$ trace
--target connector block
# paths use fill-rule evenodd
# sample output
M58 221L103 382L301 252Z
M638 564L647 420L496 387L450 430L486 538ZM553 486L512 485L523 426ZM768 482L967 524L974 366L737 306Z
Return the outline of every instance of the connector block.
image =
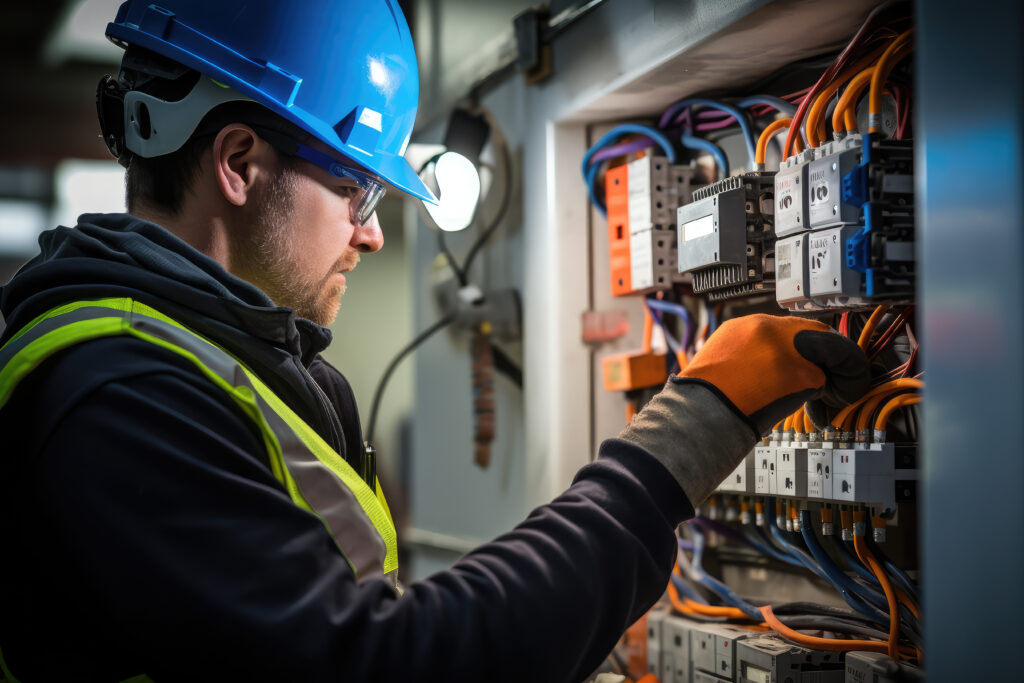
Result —
M707 294L709 299L714 301L773 291L775 274L773 218L774 208L774 173L749 173L742 176L734 176L696 190L693 194L693 203L680 207L677 212L678 268L679 273L692 273L694 292Z
M776 448L772 446L756 446L754 450L755 456L754 483L755 493L760 495L777 494L778 490L776 462Z
M736 681L755 681L767 683L786 681L793 683L843 683L845 679L844 666L838 653L810 649L792 644L773 634L762 634L746 638L736 643Z
M667 380L667 372L664 355L635 351L611 355L602 359L602 371L604 388L608 391L628 391L648 387L659 386Z
M677 208L690 200L695 180L695 170L688 166L671 165L665 157L646 156L609 170L606 174L605 181L609 238L609 259L612 296L639 295L669 288L680 279L676 258L675 213Z
M890 443L872 443L853 448L838 448L833 450L833 499L841 502L866 504L879 507L884 510L895 510L897 501L913 496L919 475L916 465L916 449L912 446L900 446Z
M755 454L752 450L737 467L722 483L719 488L720 491L733 493L750 494L754 494L754 482Z
M807 165L809 196L808 210L809 214L808 226L811 230L838 225L858 225L861 221L860 205L844 202L844 178L861 163L861 135L850 135L838 141L827 142L820 147L816 159Z
M808 254L809 234L805 232L778 240L775 245L776 257L776 299L781 307L800 312L821 310L825 307L810 300L810 278Z

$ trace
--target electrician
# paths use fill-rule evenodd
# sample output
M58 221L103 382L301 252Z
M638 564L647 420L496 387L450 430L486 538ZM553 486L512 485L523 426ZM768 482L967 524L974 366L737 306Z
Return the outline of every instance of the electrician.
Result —
M8 324L0 354L0 502L4 556L0 594L0 649L5 680L560 681L580 680L596 668L624 630L657 600L667 582L676 547L674 531L775 422L808 400L849 401L865 390L866 361L856 345L816 322L756 315L727 322L617 439L608 440L567 491L510 532L464 557L449 570L403 588L398 581L394 526L374 476L364 476L359 421L349 384L321 358L349 269L384 241L373 210L387 187L430 201L431 195L402 157L413 127L418 95L417 64L408 27L394 0L219 3L195 0L127 0L106 32L126 50L119 75L100 82L98 106L104 140L126 168L128 214L84 214L74 229L60 227L41 236L41 252L1 291L0 308Z

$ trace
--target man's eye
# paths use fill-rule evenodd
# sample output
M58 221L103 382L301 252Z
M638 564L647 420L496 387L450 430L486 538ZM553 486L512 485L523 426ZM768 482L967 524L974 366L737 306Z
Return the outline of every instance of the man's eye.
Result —
M335 190L337 194L343 198L351 200L355 198L359 192L360 188L356 186L342 185L344 186L336 186Z

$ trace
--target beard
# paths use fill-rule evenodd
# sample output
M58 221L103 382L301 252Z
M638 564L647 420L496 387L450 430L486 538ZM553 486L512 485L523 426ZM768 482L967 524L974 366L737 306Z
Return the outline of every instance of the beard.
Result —
M237 275L263 290L276 305L291 308L296 315L322 326L329 326L336 317L346 286L333 281L334 274L343 270L351 270L359 260L358 252L346 250L325 275L307 274L297 265L302 262L298 257L302 246L296 242L290 222L293 218L294 196L299 174L285 166L254 199L252 232L247 240L242 240L232 261Z

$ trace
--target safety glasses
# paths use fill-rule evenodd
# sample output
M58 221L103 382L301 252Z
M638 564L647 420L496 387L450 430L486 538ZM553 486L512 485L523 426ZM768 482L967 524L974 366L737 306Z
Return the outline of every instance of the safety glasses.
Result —
M386 186L381 180L369 174L346 165L327 154L296 141L278 132L259 127L255 129L276 148L286 154L303 159L325 170L340 181L332 189L349 201L350 218L355 226L364 225L370 220L378 204L385 194Z

